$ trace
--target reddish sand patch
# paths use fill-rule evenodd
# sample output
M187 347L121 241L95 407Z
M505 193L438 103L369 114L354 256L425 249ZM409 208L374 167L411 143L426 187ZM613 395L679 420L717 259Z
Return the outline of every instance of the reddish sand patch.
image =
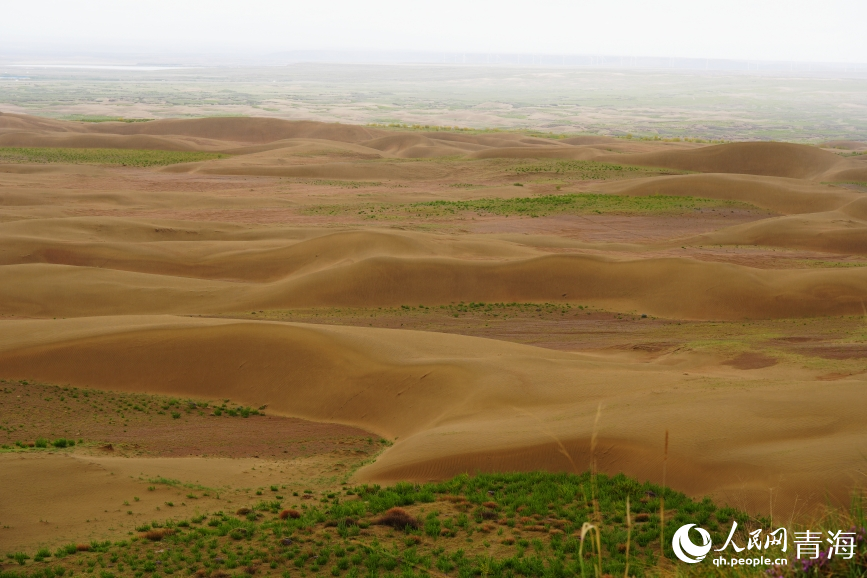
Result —
M725 364L741 370L759 369L773 366L778 363L776 359L757 353L743 353L729 361L725 362Z

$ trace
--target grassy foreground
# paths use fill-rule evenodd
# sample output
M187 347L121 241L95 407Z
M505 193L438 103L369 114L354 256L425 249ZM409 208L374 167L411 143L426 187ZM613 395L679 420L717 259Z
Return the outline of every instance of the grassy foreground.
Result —
M770 526L770 520L755 519L733 508L715 506L709 499L695 501L680 493L622 476L533 473L463 475L446 482L422 485L403 483L387 488L365 485L318 494L300 488L287 500L273 492L285 492L274 486L257 491L260 501L231 512L217 512L178 522L154 522L136 527L126 541L71 544L58 549L8 553L6 570L0 570L0 578L51 578L57 576L207 576L211 578L248 575L301 576L459 576L619 576L764 574L764 569L718 570L708 561L692 568L674 561L669 539L682 524L697 523L710 530L714 545L723 543L733 520L744 530ZM834 566L833 573L803 572L794 563L780 575L864 576L867 571L867 553L861 541L857 558L845 565ZM664 550L660 550L660 530L665 527ZM660 501L664 498L665 518L660 520Z
M0 163L54 163L77 164L97 164L139 167L164 166L178 163L193 162L225 158L229 156L221 153L127 149L79 148L25 148L5 147L0 149Z

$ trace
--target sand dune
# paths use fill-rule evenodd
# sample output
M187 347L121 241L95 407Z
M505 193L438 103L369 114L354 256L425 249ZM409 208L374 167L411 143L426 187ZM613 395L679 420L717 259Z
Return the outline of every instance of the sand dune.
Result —
M484 148L483 145L459 141L450 141L432 138L418 134L395 134L363 142L365 146L388 153L393 156L408 158L423 158L439 156L459 155Z
M600 191L612 194L636 196L662 195L685 196L741 201L782 214L801 214L827 211L837 209L859 198L859 194L842 189L798 179L722 174L701 174L653 177L608 183L598 187Z
M0 145L102 146L226 151L232 158L151 169L87 166L6 164L0 173L0 377L208 398L228 398L286 415L356 425L394 439L396 444L356 475L358 480L436 479L477 470L586 470L596 410L603 403L598 460L604 470L660 481L663 432L671 430L668 483L678 489L761 511L773 486L779 507L844 495L853 484L864 443L863 376L856 357L773 358L760 366L730 364L740 354L724 335L750 330L750 318L803 326L801 318L864 315L867 266L821 268L825 259L859 266L867 251L867 204L857 185L827 186L821 181L864 180L865 160L787 143L737 143L709 146L588 137L556 140L516 134L388 130L324 123L225 118L124 123L76 123L0 113ZM578 354L442 333L193 317L304 308L434 306L464 302L536 303L571 303L568 314L596 324L613 350L589 342L596 354ZM433 199L451 200L560 194L564 192L684 196L739 201L764 209L690 210L690 214L558 213L533 218L473 210L426 217L385 211L383 220L367 220L355 207ZM513 187L515 162L490 158L585 159L686 170L703 173L603 181L560 175L521 176L523 187ZM658 323L659 342L692 320L710 320L680 346L659 345L652 356L640 349L614 311L658 316L671 321L626 315L633 324ZM756 254L773 261L778 251L807 264L799 268L744 266ZM734 256L731 262L703 260L702 246L725 245L711 257ZM33 472L63 471L89 485L87 472L55 466ZM772 330L749 343L757 352L778 337ZM636 227L655 228L651 237L628 235ZM539 322L529 306L522 323ZM335 212L302 210L334 204ZM719 330L716 320L738 321ZM847 341L845 355L860 355Z
M545 158L575 160L597 160L606 154L592 147L563 146L557 147L494 147L469 154L467 156L474 159L495 158Z
M24 131L79 132L78 127L83 123L73 123L55 120L37 116L13 114L0 112L0 131Z
M867 143L859 141L843 140L835 140L823 143L821 146L827 148L831 148L854 151L867 150Z
M50 134L43 134L28 132L7 132L0 135L0 147L46 147L69 148L104 148L182 151L217 151L224 147L224 142L205 139L192 139L188 137L163 137L147 135L133 135L129 136L105 134L76 134L72 133Z
M867 162L859 160L854 160L847 162L848 166L839 167L828 171L822 175L823 180L843 182L867 182Z
M743 142L702 147L691 150L683 150L627 155L608 156L601 160L638 165L666 167L708 173L735 173L803 179L815 178L847 161L834 154L811 146L787 143L771 142Z
M243 154L283 148L286 140L305 139L357 144L399 158L423 158L463 155L473 158L548 158L594 160L713 173L732 173L820 180L865 180L867 166L815 147L775 142L732 143L710 146L632 141L590 136L558 140L543 139L511 134L483 133L478 135L442 132L402 132L339 124L257 118L236 118L172 119L130 123L118 122L89 123L48 120L4 113L0 118L0 146L25 146L152 148L170 150L223 150ZM205 169L216 174L252 174L294 176L324 176L273 167L252 167L224 162L221 169ZM332 167L339 175L349 174L346 167ZM356 168L352 175L358 175L361 169Z
M85 136L131 135L147 135L161 137L189 137L221 141L227 143L261 144L292 138L306 138L323 139L341 142L358 142L386 134L381 130L358 126L308 121L290 121L262 118L223 117L196 119L172 119L130 123L122 122L107 122L91 123L51 120L7 113L0 115L0 134L22 132L41 133L45 134L56 133Z
M246 155L216 162L210 161L170 165L163 168L163 172L180 173L195 173L215 175L228 175L290 177L324 179L369 180L410 180L433 179L448 174L442 168L431 165L378 163L377 165L357 162L330 162L323 164L295 165L276 165L268 157L264 158L257 155Z
M283 229L253 233L237 228L203 227L174 229L171 223L83 219L74 224L65 220L39 220L0 224L0 239L4 240L0 254L0 265L44 263L90 267L185 277L260 282L273 281L292 275L305 274L382 255L407 258L422 258L442 256L470 259L512 258L534 256L539 252L506 243L385 231L349 231L337 232ZM87 237L98 226L101 233L99 242Z
M144 123L94 123L88 130L93 133L132 135L136 134L159 135L178 135L247 143L266 143L289 138L312 138L346 142L359 142L384 134L381 130L358 126L308 121L289 121L265 118L218 117L212 118L176 120L177 119L157 120Z
M752 507L767 500L767 486L775 486L802 500L816 499L825 490L839 497L852 480L865 427L858 408L861 382L840 383L816 398L812 382L780 381L772 371L749 389L696 387L676 370L696 368L687 360L662 364L628 363L461 336L401 331L187 318L126 316L122 318L6 322L0 341L0 371L8 376L123 390L159 392L200 397L230 397L251 405L264 405L281 414L362 426L398 441L373 465L359 471L358 480L434 479L469 470L545 468L557 470L585 469L589 461L589 441L598 404L604 404L600 427L599 460L602 468L656 480L661 477L662 433L670 428L672 441L668 483L697 495L708 493ZM800 448L798 461L778 449L793 442ZM705 369L724 378L728 369ZM561 440L572 461L564 457L557 440ZM823 416L800 421L795 416Z
M343 155L367 159L385 157L389 156L381 151L362 144L312 138L292 138L274 141L260 145L252 145L236 148L225 148L220 151L235 155L252 155L245 160L249 161L255 154L264 159L276 160L285 157L317 157L333 155Z
M699 262L689 259L644 259L636 261L613 261L602 257L576 256L548 256L502 262L475 261L441 258L376 256L344 261L322 269L307 263L297 273L269 283L247 284L80 266L37 264L0 266L0 312L9 315L52 317L129 314L234 312L249 309L315 306L390 306L414 303L433 305L462 301L501 302L586 302L621 310L688 319L747 319L856 314L861 313L863 296L867 290L867 270L759 270L722 263Z
M576 137L570 137L562 140L561 142L572 145L614 145L620 143L619 139L611 137L599 136L580 136Z
M867 255L867 221L853 218L844 210L823 213L791 216L741 225L686 239L682 242L707 245L752 245L772 247L806 249L842 255Z

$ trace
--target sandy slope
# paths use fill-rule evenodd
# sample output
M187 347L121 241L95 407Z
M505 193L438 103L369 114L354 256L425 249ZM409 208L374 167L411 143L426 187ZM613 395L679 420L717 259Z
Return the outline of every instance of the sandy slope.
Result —
M312 482L334 465L335 459L321 456L282 461L248 458L235 459L190 457L178 458L115 457L82 452L63 455L0 455L0 481L6 496L15 496L13 500L4 501L0 516L0 543L11 551L33 549L44 546L52 550L62 545L123 537L135 526L152 522L154 518L179 520L220 510L229 511L256 503L242 488L289 484L312 487ZM170 486L149 482L161 477L189 485ZM192 487L196 499L189 499ZM165 505L170 500L174 507Z
M757 319L807 316L860 314L867 289L867 271L757 270L735 265L679 259L646 259L624 262L589 256L549 256L499 263L478 262L441 258L376 256L289 276L269 283L253 284L121 271L94 267L45 264L7 265L0 267L0 310L3 314L48 317L173 313L218 313L253 309L322 306L382 306L420 303L434 305L463 301L498 302L589 302L619 310L688 319Z
M664 430L672 431L668 483L696 495L708 493L753 509L763 509L772 486L782 508L820 498L825 490L841 498L857 477L865 438L863 374L847 373L834 381L816 382L819 370L797 359L762 369L735 369L713 355L675 353L649 358L629 354L589 356L447 334L183 317L189 315L314 306L438 305L454 302L566 302L682 319L732 320L864 314L867 270L857 258L867 254L867 207L861 192L821 182L860 179L867 163L814 147L777 143L694 144L627 142L596 137L550 140L511 134L405 133L345 125L232 118L87 124L4 114L0 116L0 145L109 146L232 151L233 158L148 170L56 165L0 165L0 316L0 377L237 400L295 416L358 425L398 441L357 479L430 479L478 469L586 469L594 418L601 402L599 461L602 468L659 481ZM774 212L729 226L733 218L686 235L662 232L652 241L620 236L638 221L628 216L603 241L590 243L556 230L529 235L531 219L513 217L494 234L470 233L483 215L457 215L444 234L441 223L398 221L374 228L356 216L308 216L299 209L322 204L405 203L420 199L460 199L557 193L547 177L512 186L516 174L504 170L514 158L589 159L667 167L701 173L601 182L566 183L563 191L634 195L677 195L740 201ZM845 259L854 267L765 268L689 258L688 248L702 245L759 251L810 251L811 261ZM77 470L68 474L96 493L100 482ZM33 472L64 472L67 464L39 463ZM579 215L570 217L572 226L608 226Z
M117 389L199 396L228 396L284 414L361 426L398 440L375 464L359 472L358 479L431 479L477 469L587 468L590 440L598 404L602 404L599 459L602 468L656 480L661 476L661 444L665 428L671 430L672 454L668 469L669 484L694 494L712 493L754 508L767 500L768 486L778 488L786 499L817 497L824 489L840 497L856 475L865 426L861 414L861 381L839 381L817 398L811 394L816 383L791 370L743 372L722 368L709 359L668 358L657 363L631 363L461 336L389 330L187 318L126 316L118 318L5 322L0 344L0 371L8 376Z

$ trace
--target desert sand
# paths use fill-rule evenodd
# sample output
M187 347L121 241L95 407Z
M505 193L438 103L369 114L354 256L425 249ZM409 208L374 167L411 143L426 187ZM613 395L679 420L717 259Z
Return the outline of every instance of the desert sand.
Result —
M126 123L75 123L0 113L0 146L144 149L221 152L230 158L146 168L78 164L9 162L0 167L0 378L208 400L226 398L282 416L352 426L395 442L374 461L353 472L353 481L433 480L475 471L586 471L594 430L599 440L596 458L602 471L660 482L665 431L671 438L666 480L673 488L759 512L806 513L828 498L841 503L864 476L863 452L867 435L864 351L843 357L800 350L768 356L767 344L801 335L771 331L745 349L736 339L758 323L811 324L809 340L836 350L864 342L867 289L867 161L814 146L759 142L706 145L601 138L543 139L508 133L401 132L358 126L268 119L224 118ZM522 343L504 315L491 333L467 334L458 326L373 327L374 316L402 307L418 320L431 311L468 304L556 304L565 320L606 311L604 348L577 328L572 342L546 348ZM720 203L673 213L500 214L476 209L425 217L416 204L588 193L632 197L701 198ZM134 484L123 472L150 467L141 458L77 454L64 458L4 457L3 484L22 485L28 476L65 476L66 486L52 489L55 504L76 493L76 520L98 506L105 482L92 468L117 471L122 485ZM224 484L240 466L230 459L175 457L177 475ZM669 336L648 349L619 328L624 316L633 324L665 322ZM585 161L652 168L600 179L563 174ZM4 515L22 525L42 495L30 491ZM268 312L323 311L328 324L307 316L302 322ZM717 324L708 337L684 337L693 323ZM403 207L392 217L369 218L375 207ZM845 333L830 335L831 319L849 323ZM135 489L117 486L117 496Z

